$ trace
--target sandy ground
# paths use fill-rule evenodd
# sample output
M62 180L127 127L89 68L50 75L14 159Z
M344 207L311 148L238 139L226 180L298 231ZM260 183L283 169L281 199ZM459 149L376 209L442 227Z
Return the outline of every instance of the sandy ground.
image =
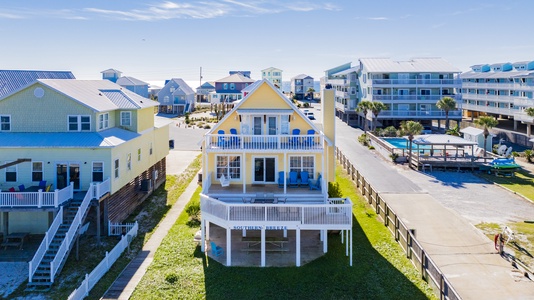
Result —
M6 298L9 294L13 292L16 288L28 278L28 263L24 262L0 262L0 297Z

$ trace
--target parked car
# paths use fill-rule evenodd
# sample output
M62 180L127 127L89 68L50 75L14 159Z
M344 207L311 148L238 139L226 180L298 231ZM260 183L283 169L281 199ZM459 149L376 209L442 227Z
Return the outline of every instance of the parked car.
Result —
M314 113L312 112L304 112L305 115L311 120L315 120Z

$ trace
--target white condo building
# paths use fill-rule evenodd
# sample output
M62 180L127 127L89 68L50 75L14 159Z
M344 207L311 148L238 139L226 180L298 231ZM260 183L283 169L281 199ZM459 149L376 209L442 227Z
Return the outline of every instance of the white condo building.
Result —
M514 130L517 130L519 124L526 124L527 136L531 134L531 125L534 119L528 116L524 111L525 108L534 106L534 61L523 61L519 62L511 63L480 64L471 66L471 71L465 72L461 74L462 82L462 94L463 102L462 107L465 112L467 117L476 117L481 114L493 115L514 120Z
M335 106L336 116L345 122L350 125L357 125L358 114L357 116L356 108L359 102L359 75L360 67L359 66L352 67L350 62L330 69L325 71L325 76L320 80L324 88L328 83L335 92Z
M359 68L359 81L361 89L360 101L382 101L388 108L380 113L378 117L379 126L397 125L402 120L415 120L429 126L433 120L439 122L446 119L445 112L436 107L436 103L443 97L451 97L457 101L459 109L449 112L449 119L460 120L462 116L461 111L462 104L460 90L461 82L459 78L460 70L441 58L415 58L405 61L395 61L388 58L361 58ZM370 111L366 118L370 121L372 117Z
M281 90L282 86L282 70L277 68L271 67L270 67L263 70L261 70L262 75L262 79L264 79L272 83L276 87L280 90Z

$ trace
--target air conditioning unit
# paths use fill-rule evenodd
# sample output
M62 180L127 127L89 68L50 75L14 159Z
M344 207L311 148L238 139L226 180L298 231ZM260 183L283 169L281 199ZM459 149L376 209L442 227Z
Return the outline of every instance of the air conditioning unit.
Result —
M148 192L152 190L152 180L148 179L145 179L141 181L141 191L146 192Z

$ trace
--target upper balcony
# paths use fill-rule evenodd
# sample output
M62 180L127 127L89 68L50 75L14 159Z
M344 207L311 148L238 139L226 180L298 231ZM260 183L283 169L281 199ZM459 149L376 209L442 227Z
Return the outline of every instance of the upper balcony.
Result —
M479 105L466 103L462 103L462 107L464 110L468 110L481 112L511 116L518 112L517 109L507 108L502 108L493 106Z
M394 102L403 101L411 101L424 102L428 101L430 103L434 103L438 101L444 97L450 97L454 99L458 102L461 100L461 95L460 94L456 95L372 95L373 100L377 100L386 103L396 101Z
M451 85L460 86L462 82L460 79L372 79L370 81L371 85L376 86L428 86L432 85L437 86L445 86L445 85L449 86Z
M324 148L324 134L288 135L254 135L232 134L207 134L205 138L206 151L211 152L226 152L234 150L241 152L300 152L305 151L318 152L322 152Z
M527 114L523 112L517 112L519 113L514 113L514 120L517 121L533 124L531 123L534 123L534 117L532 117Z
M514 106L518 106L529 107L534 106L534 99L523 97L515 97L514 99L513 97L513 102Z
M510 88L514 88L515 84L512 82L504 82L500 83L490 82L471 82L463 81L462 84L462 88L488 88L495 89Z
M466 93L461 95L463 99L475 100L490 101L491 101L507 103L512 103L516 100L514 96L504 95L481 94L476 94Z
M328 79L327 82L328 83L332 84L334 86L344 86L348 84L350 82L346 79Z
M431 111L431 110L420 111L410 110L392 110L388 111L382 111L379 115L379 119L413 118L428 119L445 119L446 117L444 111L440 110ZM455 110L453 111L449 111L448 117L453 119L461 118L462 114L462 110Z
M347 99L348 97L349 99L349 94L348 92L340 91L336 90L335 92L335 96L338 97Z

